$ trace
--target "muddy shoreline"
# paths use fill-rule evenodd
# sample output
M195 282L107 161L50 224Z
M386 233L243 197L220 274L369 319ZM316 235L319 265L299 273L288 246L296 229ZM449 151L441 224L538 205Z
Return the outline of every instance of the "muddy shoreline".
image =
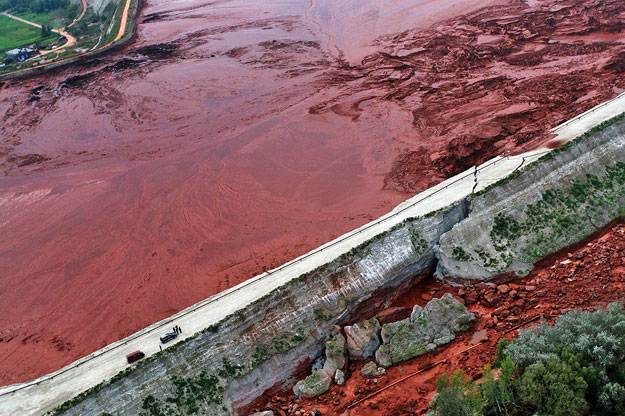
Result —
M288 5L233 0L224 2L194 2L183 7L166 1L147 2L138 20L136 41L112 53L84 60L45 75L7 81L0 88L0 110L4 115L0 136L0 293L0 375L2 385L27 380L51 371L196 302L288 260L373 219L416 192L495 155L527 149L545 140L549 128L625 90L625 52L622 35L625 6L616 1L545 1L533 6L515 0L504 6L489 1L482 10L462 2L462 16L455 16L447 2L435 3L446 21L431 21L431 10L413 9L414 27L393 26L388 15L377 38L365 46L355 41L337 17L347 18L344 3L298 1Z

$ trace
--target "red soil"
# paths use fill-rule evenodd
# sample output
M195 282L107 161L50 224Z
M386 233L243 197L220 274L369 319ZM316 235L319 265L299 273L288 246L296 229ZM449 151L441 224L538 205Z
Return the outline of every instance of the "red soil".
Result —
M544 139L548 128L625 90L622 30L625 3L614 0L544 0L533 8L517 0L500 7L497 1L434 0L409 8L410 2L367 1L342 9L332 0L271 1L167 2L149 1L139 20L137 41L123 50L25 80L13 80L0 85L0 165L4 174L0 184L0 335L0 384L23 381L51 371L204 298L303 253L382 214L417 191L501 152L532 146ZM372 42L354 35L360 30L383 37Z
M460 367L477 379L484 365L494 361L497 341L503 337L512 339L520 327L529 327L542 317L551 323L557 315L571 309L593 309L624 299L625 277L625 226L618 224L611 227L588 243L559 253L544 261L523 280L498 286L480 285L466 288L443 285L431 279L414 290L404 293L394 306L425 305L429 299L449 292L464 302L477 318L473 329L460 336L447 346L387 370L387 374L377 378L378 382L362 378L359 371L363 363L350 362L346 385L333 386L329 392L316 399L295 402L290 392L267 398L266 408L274 410L277 415L307 415L317 409L323 415L424 415L436 389L435 384L438 376L452 373ZM365 398L413 373L417 374L376 395L356 404L358 400ZM444 361L432 368L428 367Z

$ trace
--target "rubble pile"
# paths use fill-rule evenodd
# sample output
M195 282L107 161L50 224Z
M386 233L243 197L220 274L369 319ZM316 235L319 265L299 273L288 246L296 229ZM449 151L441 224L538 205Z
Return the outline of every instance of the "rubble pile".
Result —
M434 279L403 295L394 306L403 308L415 303L412 321L424 311L432 300L444 294L464 303L468 311L477 317L471 330L459 335L446 346L385 369L377 363L351 360L345 369L347 376L344 386L332 386L327 393L316 398L298 401L289 393L269 398L266 407L273 410L275 415L384 415L388 414L407 415L419 415L424 413L436 389L436 377L462 368L475 378L480 377L483 366L494 360L497 341L503 337L510 339L515 336L517 330L542 320L552 321L560 314L572 309L592 309L605 306L614 301L623 301L625 291L625 226L616 224L585 242L542 260L526 278L497 284L478 284L468 287L442 285ZM420 376L411 378L367 400L350 410L346 406L417 371Z

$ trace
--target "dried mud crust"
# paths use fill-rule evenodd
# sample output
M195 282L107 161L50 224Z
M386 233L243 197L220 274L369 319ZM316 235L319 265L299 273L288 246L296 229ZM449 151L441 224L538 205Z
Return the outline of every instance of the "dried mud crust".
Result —
M622 301L625 282L625 225L615 224L589 242L559 253L544 261L525 279L504 285L477 285L469 288L442 286L433 279L414 290L403 294L394 306L424 305L433 297L438 297L447 292L462 300L478 319L472 329L460 336L445 348L441 348L403 364L388 369L386 375L377 378L378 382L361 377L359 370L363 363L350 363L345 386L332 386L330 391L316 399L294 401L290 392L265 398L267 404L258 408L274 409L276 415L312 414L316 409L323 415L424 415L436 389L435 384L438 376L451 373L460 367L474 378L480 377L482 367L494 360L497 341L503 337L511 339L518 333L516 326L540 317L550 321L563 312L573 309L592 309L605 306L614 301ZM349 405L417 371L424 371L349 409ZM454 355L481 342L479 346L461 354ZM442 360L448 361L434 367L428 368Z
M412 114L414 128L417 138L411 148L398 155L385 181L386 188L406 192L419 191L499 154L534 147L545 138L550 128L622 92L625 87L625 52L621 34L625 24L625 3L617 0L569 1L542 1L537 9L519 1L503 6L490 7L434 26L427 30L408 31L378 40L380 52L369 56L358 66L344 66L328 74L328 83L346 84L350 94L363 91L373 92L378 99L391 101ZM310 109L311 113L337 112L335 101L331 100Z

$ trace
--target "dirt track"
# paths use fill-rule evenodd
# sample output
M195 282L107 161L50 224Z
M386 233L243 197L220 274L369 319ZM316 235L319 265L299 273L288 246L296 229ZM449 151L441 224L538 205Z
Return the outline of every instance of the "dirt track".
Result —
M0 181L0 311L0 383L5 384L44 374L206 297L309 250L384 213L416 191L501 152L535 146L549 127L625 90L622 32L624 5L616 1L543 1L534 9L522 2L475 12L475 2L457 2L467 17L455 18L450 2L437 2L398 12L413 26L430 24L437 6L449 20L429 28L397 32L398 19L390 16L380 25L361 16L376 16L360 8L361 23L389 35L364 45L348 33L349 3L324 1L262 2L232 0L221 2L148 2L139 21L137 41L123 51L59 70L47 76L0 85L0 109L5 115L0 131L0 164L5 176Z

